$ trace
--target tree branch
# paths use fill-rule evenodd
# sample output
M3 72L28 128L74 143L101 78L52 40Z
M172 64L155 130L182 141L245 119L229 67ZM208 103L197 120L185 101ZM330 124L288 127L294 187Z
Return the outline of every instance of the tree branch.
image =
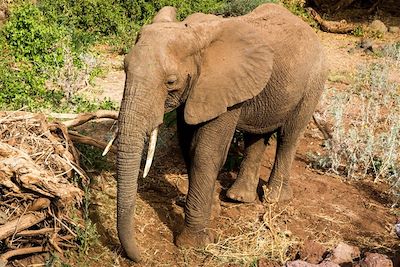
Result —
M30 213L32 214L27 214L13 220L1 226L0 227L0 240L2 240L12 235L28 228L44 220L47 216L43 213Z
M91 145L97 147L101 149L105 149L108 143L101 141L85 136L81 135L76 132L72 131L69 131L69 135L72 141L85 144ZM116 150L115 146L112 146L110 150L111 151L115 153L116 153L117 150Z
M306 8L306 9L313 18L320 26L322 31L333 33L345 34L353 31L355 27L354 25L340 22L328 21L324 20L313 8L309 7L310 8Z
M117 111L100 110L92 113L76 114L76 117L69 117L72 119L67 121L61 122L68 128L70 128L78 126L83 124L89 121L94 119L107 118L117 120L119 112ZM56 114L52 113L51 115L55 117L55 118L59 118L62 117Z

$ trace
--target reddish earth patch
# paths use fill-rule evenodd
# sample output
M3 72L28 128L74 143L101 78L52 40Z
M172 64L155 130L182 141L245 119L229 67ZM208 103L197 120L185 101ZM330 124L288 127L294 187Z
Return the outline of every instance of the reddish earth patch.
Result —
M300 143L293 169L291 183L294 190L294 199L288 203L276 205L263 204L259 201L250 204L231 203L224 195L227 189L234 181L230 173L222 173L219 178L219 199L214 206L220 211L211 224L215 232L224 231L224 235L237 232L242 225L260 220L268 211L277 217L276 223L298 241L287 256L293 259L298 258L318 262L326 250L335 247L340 241L360 247L362 253L369 252L385 253L391 257L399 254L400 248L399 240L392 229L395 221L394 211L390 206L392 201L386 192L388 188L385 184L374 183L366 180L362 181L348 182L341 178L332 176L310 168L306 155L310 151L320 150L321 140L309 136L317 129L310 129ZM217 260L206 253L199 251L184 251L177 249L174 243L174 237L183 225L183 208L179 205L179 197L185 195L187 188L187 181L184 166L174 137L167 145L161 145L156 160L148 178L140 181L137 215L137 238L145 261L137 266L215 266L243 266L228 264L229 261ZM114 251L120 250L115 230L115 202L106 200L98 198L101 206L93 205L93 211L98 214L95 220L103 240L103 245ZM265 183L272 166L274 155L274 140L266 151L261 171L261 185ZM265 266L278 264L261 258L260 266ZM122 255L119 262L124 266L130 266L129 262ZM105 179L108 185L116 185L111 176ZM115 195L115 188L111 188L111 195ZM173 131L166 133L171 136Z

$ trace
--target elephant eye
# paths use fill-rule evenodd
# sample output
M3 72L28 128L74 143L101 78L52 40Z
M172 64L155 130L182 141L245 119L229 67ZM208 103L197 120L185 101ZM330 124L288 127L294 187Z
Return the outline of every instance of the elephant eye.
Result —
M169 75L166 80L165 82L167 86L168 89L174 90L177 88L174 88L176 84L178 79L176 75Z

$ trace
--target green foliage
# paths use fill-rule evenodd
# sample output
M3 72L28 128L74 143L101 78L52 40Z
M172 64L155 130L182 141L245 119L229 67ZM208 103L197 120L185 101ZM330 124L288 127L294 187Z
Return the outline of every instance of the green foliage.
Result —
M28 3L17 7L13 11L10 18L4 28L4 33L7 44L11 51L17 61L22 61L31 63L37 66L50 65L50 66L63 64L63 56L62 49L60 46L60 40L64 33L64 32L53 23L48 22L43 14L35 5Z
M310 15L304 7L304 3L302 1L294 0L281 0L281 1L285 7L295 15L303 19L306 23L315 28L319 27L318 26L316 22Z
M364 36L364 30L362 26L357 26L352 32L353 35L357 37L361 37Z
M279 1L277 0L225 0L225 3L222 9L221 8L221 13L225 16L238 16L246 14L250 12L256 8L258 6L265 3L276 3Z
M94 169L99 171L104 170L108 170L112 169L113 164L107 161L107 158L101 155L103 151L100 149L89 145L83 144L76 144L76 148L79 150L80 154L80 161L83 166L87 169Z

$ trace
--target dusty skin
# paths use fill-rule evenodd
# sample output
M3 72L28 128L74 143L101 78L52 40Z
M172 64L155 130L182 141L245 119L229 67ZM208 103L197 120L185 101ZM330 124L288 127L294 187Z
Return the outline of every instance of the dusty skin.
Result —
M274 220L274 230L289 236L293 243L287 254L281 257L277 246L274 254L267 254L262 262L276 264L282 259L293 259L304 250L304 242L311 240L322 244L328 248L333 248L341 241L360 247L362 253L369 251L377 251L391 256L398 255L400 250L399 240L392 229L399 210L391 208L392 200L386 184L374 183L368 179L361 181L345 181L343 177L329 175L309 167L307 156L309 152L321 151L322 136L314 124L310 122L301 140L293 163L291 184L294 196L291 202L279 205L267 205L260 202L245 204L231 202L225 196L227 189L233 184L236 173L222 173L218 178L216 194L220 204L215 206L211 228L221 237L218 244L236 246L234 237L246 235L249 240L254 230L247 225L255 225L270 215ZM143 262L133 266L246 266L251 264L240 264L239 254L216 252L215 247L204 250L179 250L174 243L174 238L183 224L182 197L187 193L187 176L184 162L180 154L174 127L161 131L154 163L147 179L139 179L135 226L138 245L141 247ZM97 171L93 173L91 217L95 223L100 236L98 245L93 245L89 254L82 258L74 254L63 259L72 266L99 266L99 262L104 266L132 266L132 262L127 260L120 246L115 228L116 194L115 169L107 171ZM350 75L355 72L359 64L378 62L384 60L358 50L354 53L347 52L358 45L360 38L348 35L341 35L318 32L319 37L327 52L329 67L329 77L326 94L334 87L345 91L351 84ZM109 74L104 78L96 79L97 87L93 88L94 96L102 92L104 96L120 101L124 84L124 74L122 66L122 57L113 54L104 46L100 50L110 68ZM272 167L275 144L273 139L265 152L259 176L265 181ZM100 140L107 133L111 125L104 122L85 129ZM380 46L400 39L398 35L388 33L384 38L376 41ZM37 256L25 264L43 262L43 258ZM318 108L321 112L328 103L323 102ZM115 155L109 154L109 162L114 162ZM400 82L398 73L392 78ZM240 247L244 259L244 247ZM269 232L264 233L269 238Z

